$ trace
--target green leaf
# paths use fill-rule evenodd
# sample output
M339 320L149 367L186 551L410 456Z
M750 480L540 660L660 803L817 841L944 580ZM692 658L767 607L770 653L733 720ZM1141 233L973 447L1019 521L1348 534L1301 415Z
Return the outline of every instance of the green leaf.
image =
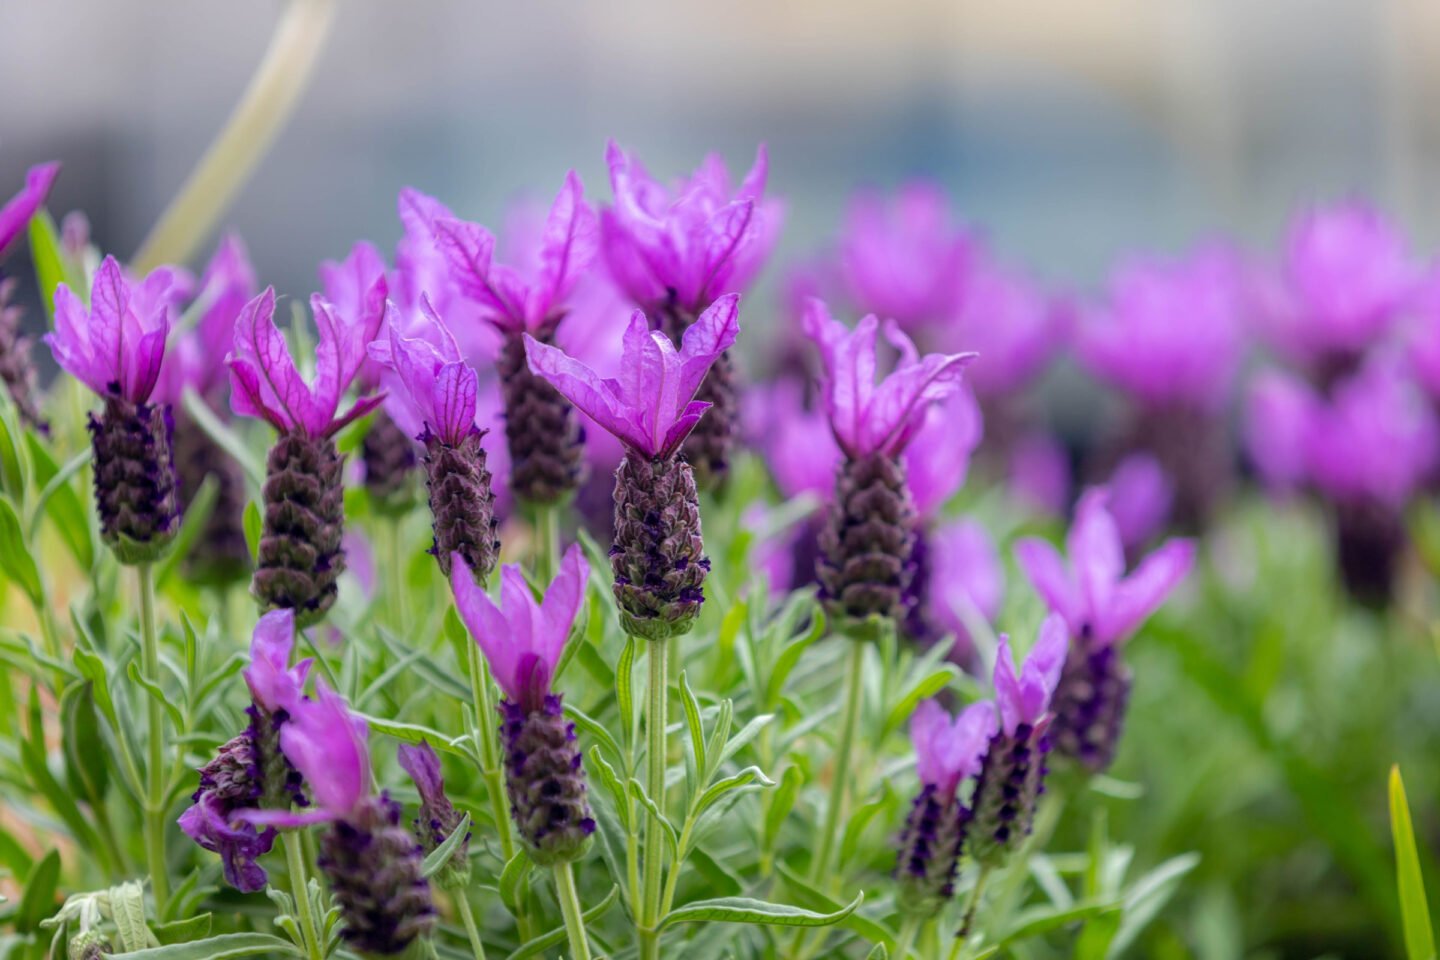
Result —
M697 769L703 782L710 772L706 759L706 747L699 703L688 683L686 672L682 670L679 677L679 687L683 709Z
M729 740L715 765L719 766L733 757L760 733L760 731L774 719L774 714L767 713L757 716L750 721L734 737Z
M186 919L152 925L151 930L161 944L179 944L201 939L209 935L212 925L213 915L207 912Z
M284 956L304 956L291 941L270 934L254 933L234 933L199 940L167 945L114 955L132 960L229 960L242 957L263 955Z
M775 782L767 777L757 766L751 766L734 775L717 782L709 787L701 796L696 805L695 812L697 816L729 792L757 782L762 787L774 786Z
M764 846L767 851L773 849L781 828L794 806L804 782L804 774L798 766L790 765L783 773L778 788L771 796L770 803L765 815L764 830Z
M138 951L160 944L149 928L146 919L143 885L137 881L131 881L109 888L110 914L117 928L122 951Z
M163 689L153 680L144 676L137 662L132 659L127 666L127 673L132 682L143 688L147 694L157 700L165 709L169 715L172 723L176 730L183 730L183 716L178 706L171 701Z
M263 486L265 473L263 467L245 442L233 428L219 419L204 400L191 389L187 388L182 399L182 407L200 429L228 455L240 464L255 490Z
M435 749L459 757L471 759L470 754L448 736L434 729L417 724L395 721L377 717L369 714L359 714L371 730L410 743L428 742ZM469 737L461 737L460 742L467 741Z
M263 531L263 523L258 504L252 500L247 503L242 516L243 528L248 549L253 563L257 561L259 544Z
M1194 852L1179 855L1163 862L1140 878L1126 894L1124 901L1124 917L1112 943L1111 955L1121 955L1139 934L1154 918L1173 895L1181 879L1200 863L1200 855Z
M14 507L8 499L0 498L0 570L24 592L32 604L38 608L44 605L44 592L38 568L24 539L20 522Z
M634 707L634 666L639 647L639 643L635 637L627 635L625 646L615 668L615 686L617 701L623 726L622 731L627 743L634 743L636 726L636 715Z
M636 779L632 777L628 782L628 788L632 797L638 801L663 828L672 862L678 860L678 835L674 826L659 808L653 799L648 796L643 785Z
M48 210L42 208L30 221L28 227L28 240L40 295L47 317L53 321L54 309L54 294L59 284L65 282L83 300L88 301L89 290L79 269L65 256L57 227Z
M78 670L92 685L92 693L96 705L104 715L113 728L118 727L117 716L109 688L109 677L105 662L100 656L77 646L74 652L74 661Z
M81 568L88 571L93 568L95 556L94 543L88 510L76 490L69 482L91 459L94 450L87 445L62 467L57 466L48 449L32 433L26 433L26 439L35 472L35 482L43 485L31 508L30 541L35 539L41 519L48 515Z
M469 813L463 815L459 823L445 840L425 857L422 866L422 875L427 878L431 877L446 865L456 851L467 839L470 823Z
M782 862L777 862L776 869L785 880L786 886L796 899L813 910L821 912L832 912L842 909L841 903L818 889L789 868ZM895 930L858 912L845 918L841 924L845 928L853 931L872 942L894 942L897 936Z
M1409 807L1399 767L1395 764L1391 770L1389 781L1389 802L1404 939L1409 960L1435 960L1436 949L1422 872L1420 866Z
M6 393L0 405L0 489L15 502L22 502L29 483L28 477L29 463L19 438L23 435L23 429L15 418L13 405Z
M577 707L570 704L564 704L564 711L578 727L597 741L599 746L609 751L618 763L624 764L625 760L619 746L609 732L597 721L586 714Z
M863 832L873 818L888 805L889 799L887 794L882 797L862 805L851 815L843 831L839 854L841 863L848 863L853 856Z
M93 806L99 806L104 799L109 782L109 766L96 711L93 681L88 681L67 685L61 698L62 738L67 778L72 790L88 799Z
M16 931L27 932L37 930L40 923L54 912L57 887L61 868L60 854L52 848L41 860L35 863L26 877L23 887L23 894L18 906L14 921Z
M530 874L533 864L527 852L521 848L505 866L500 876L498 885L502 902L513 915L519 915L524 896L524 885Z
M562 925L529 941L507 956L506 960L527 960L565 941L568 934ZM619 894L619 885L612 885L610 892L600 901L582 914L583 924L588 925L603 916L615 903Z
M1018 922L1000 941L997 946L1022 942L1068 925L1106 914L1119 912L1119 905L1112 903L1084 903L1060 911L1046 906L1036 911L1027 911L1018 918Z
M786 904L780 904L744 897L727 897L691 902L669 912L658 925L662 929L679 923L700 922L732 922L805 927L820 927L833 925L842 921L857 909L864 899L862 891L851 902L835 912L821 913Z
M889 951L884 943L876 943L867 956L867 960L888 960L889 956Z
M589 752L592 771L596 772L609 792L616 810L616 814L627 833L631 831L630 816L630 807L626 798L626 790L618 774L606 760L598 747L592 747Z
M946 687L958 673L957 667L947 664L916 681L893 706L887 715L882 733L882 737L899 728L910 716L921 701L934 695Z
M766 684L765 705L771 707L778 703L786 681L806 650L824 635L826 621L823 613L819 606L815 604L812 615L810 629L803 635L787 644L775 660Z

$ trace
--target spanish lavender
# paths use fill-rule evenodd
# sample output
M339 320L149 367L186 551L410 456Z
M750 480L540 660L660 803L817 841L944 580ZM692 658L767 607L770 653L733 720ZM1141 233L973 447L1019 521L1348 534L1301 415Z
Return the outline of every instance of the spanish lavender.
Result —
M641 163L611 142L605 154L616 204L601 214L602 249L614 281L660 330L676 343L722 293L743 291L764 263L778 235L783 212L776 201L763 199L768 169L768 153L762 144L753 166L738 187L733 186L723 160L710 154L692 176L670 189L650 176ZM715 359L695 398L712 408L686 441L685 453L703 489L718 489L725 483L736 438L740 410L732 358L724 352Z
M405 402L395 410L425 449L425 464L434 538L432 552L447 578L452 575L452 556L463 556L468 573L483 583L492 572L499 553L490 470L482 441L486 432L476 427L478 378L473 368L464 361L453 334L424 298L421 318L415 327L416 337L402 336L396 310L386 309L387 336L370 344L370 356L394 372L400 384L397 398Z
M36 373L31 355L32 340L20 334L21 310L10 302L14 292L14 281L0 272L0 380L10 395L23 422L39 433L48 433L48 427L40 411L36 396ZM0 208L0 258L4 257L43 205L61 166L57 162L33 166L27 173L24 188Z
M426 741L422 740L417 744L402 744L398 750L399 762L415 783L420 796L419 814L413 824L415 837L428 854L444 843L458 828L462 818L446 793L439 757ZM469 831L437 874L441 886L456 889L468 885L471 875L469 860Z
M281 433L267 457L267 474L263 489L263 526L251 591L263 609L293 608L299 630L321 621L335 601L338 577L345 570L342 459L332 438L340 429L378 406L384 395L361 396L345 413L336 415L342 398L365 360L365 346L374 337L381 319L379 314L343 317L318 294L310 301L319 333L314 382L308 384L296 367L283 336L274 323L275 293L269 288L248 303L236 319L232 352L227 357L232 383L232 409L239 415L263 418Z
M1052 545L1037 538L1023 538L1014 548L1017 561L1051 611L1061 617L1071 641L1054 700L1055 721L1051 734L1059 753L1092 772L1103 772L1113 760L1120 736L1131 683L1130 672L1120 655L1120 645L1161 603L1192 566L1195 546L1191 540L1173 539L1163 543L1125 577L1125 555L1120 533L1106 505L1111 494L1104 488L1094 488L1082 495L1067 541L1068 565Z
M148 402L159 378L170 322L171 298L177 275L169 268L159 268L139 283L128 278L114 257L107 257L97 272L92 287L89 308L63 283L55 291L55 330L44 338L59 365L105 400L104 412L88 417L93 449L94 486L102 538L123 564L148 564L164 555L180 526L176 473L172 449L173 420L169 404Z

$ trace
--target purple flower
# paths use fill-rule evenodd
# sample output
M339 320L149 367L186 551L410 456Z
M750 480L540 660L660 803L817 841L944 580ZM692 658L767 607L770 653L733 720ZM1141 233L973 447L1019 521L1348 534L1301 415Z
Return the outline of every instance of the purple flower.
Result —
M992 624L1000 612L1005 592L1005 572L999 553L989 535L981 524L969 518L941 526L928 537L930 571L929 592L931 613L940 629L953 635L967 648L970 637L966 614L973 612Z
M892 320L884 324L886 338L900 355L894 370L879 383L875 384L878 321L874 315L866 316L854 331L832 318L823 301L811 300L805 318L805 330L819 348L827 372L820 384L824 407L839 445L852 460L875 454L897 456L923 425L929 405L950 396L960 385L962 368L977 355L972 353L945 355L931 354L921 358L913 343Z
M1170 539L1144 559L1130 576L1126 577L1124 551L1118 527L1107 508L1108 489L1094 488L1082 495L1067 541L1068 564L1049 542L1036 538L1021 539L1014 553L1021 567L1051 610L1063 617L1072 635L1097 647L1124 639L1163 602L1170 591L1191 569L1196 545L1188 539Z
M459 826L462 816L454 807L446 792L439 758L427 741L422 740L417 744L401 744L397 750L400 764L413 780L420 796L419 818L415 821L416 835L426 851L432 851L443 843ZM469 879L470 873L468 861L468 833L447 862L445 880L462 884Z
M244 307L255 295L258 284L243 241L237 234L229 234L223 239L202 276L196 301L201 313L194 327L181 331L168 351L156 394L170 404L179 404L187 387L204 396L211 396L225 384L224 355L215 347L232 336L235 322Z
M976 243L971 232L953 223L948 211L948 198L937 184L915 181L904 186L891 201L875 190L862 191L852 200L840 241L841 267L847 290L859 311L890 319L911 330L925 324L938 324L952 318L958 308Z
M315 438L331 436L352 421L368 413L382 402L383 394L360 397L345 414L337 416L340 401L366 360L366 345L375 338L382 318L380 311L342 318L330 303L317 294L310 301L319 333L314 384L307 384L298 371L283 335L274 324L275 296L273 288L268 288L244 307L235 323L232 350L225 360L231 369L232 408L239 415L263 418L283 433L295 433Z
M938 332L945 342L959 345L980 355L984 361L967 371L966 379L982 398L1006 394L1020 389L1042 370L1059 341L1060 312L1050 296L1034 280L987 257L979 257L966 278L964 296L953 322Z
M590 570L578 543L567 549L558 574L547 590L543 602L537 602L519 565L507 564L502 567L501 606L497 606L475 582L459 554L452 565L451 584L458 612L490 665L496 680L507 698L529 712L540 709L549 690L551 679L584 598Z
M563 352L526 335L527 354L532 371L545 379L585 414L639 455L651 460L667 459L673 455L710 405L692 399L713 362L734 343L738 332L738 295L730 294L717 299L684 334L679 351L663 333L651 331L645 316L636 310L625 333L620 379L602 378L594 370Z
M1328 355L1352 355L1362 351L1392 327L1421 278L1419 267L1398 230L1378 210L1358 201L1309 210L1291 228L1281 264L1276 273L1260 277L1256 290L1257 304L1277 345L1299 360L1319 360Z
M1209 247L1177 261L1137 258L1122 264L1111 278L1107 303L1101 306L1081 309L1074 334L1080 358L1095 375L1146 406L1177 406L1210 411L1225 404L1242 351L1241 301L1235 255L1225 248Z
M1040 430L1023 435L1016 443L1010 455L1008 485L1011 495L1023 505L1043 513L1059 516L1065 513L1071 490L1071 466L1065 449L1054 436Z
M254 700L272 715L282 710L293 715L299 702L304 699L303 688L313 660L308 658L290 667L294 636L294 612L288 609L275 609L261 616L252 635L251 663L242 674Z
M1017 673L1008 637L1001 635L996 657L993 680L1002 729L1006 736L1014 737L1022 725L1039 729L1049 713L1051 699L1059 682L1068 649L1068 636L1065 619L1053 611L1042 623L1036 644L1027 656L1022 669Z
M130 280L114 257L105 257L93 281L89 308L62 282L55 291L55 330L44 337L59 365L101 397L114 396L135 404L147 403L157 383L165 351L165 345L170 326L170 311L177 274L169 268L158 268L140 283Z
M917 774L923 786L933 786L945 797L952 797L961 782L978 773L988 744L996 729L996 715L994 703L987 701L971 704L952 719L945 709L935 700L926 700L917 707L911 719L910 732L916 756Z
M710 154L692 176L671 190L651 177L641 164L611 142L606 155L616 205L601 214L602 249L613 278L635 304L650 313L672 303L694 316L723 293L743 290L758 271L774 244L782 218L778 203L763 199L769 156L761 144L754 165L737 189L733 187L722 159Z
M1174 485L1154 456L1142 452L1128 455L1116 466L1107 485L1111 492L1109 504L1121 541L1127 550L1137 549L1163 529L1170 514L1175 492Z
M477 373L463 358L455 337L433 309L427 298L422 297L420 318L410 329L416 336L402 336L399 315L393 305L387 305L384 317L388 338L375 340L368 347L371 358L395 373L403 389L396 393L407 412L397 420L418 438L428 431L453 447L476 430L477 403L479 386Z
M254 825L243 818L238 818L223 797L203 785L194 802L176 821L183 832L200 847L221 856L225 881L244 894L263 890L268 880L267 871L256 862L272 848L275 835L273 827L258 832Z
M1304 483L1306 476L1306 435L1312 407L1317 401L1308 386L1291 374L1272 369L1258 373L1249 389L1246 407L1245 448L1261 477L1272 491L1281 494L1293 492Z
M356 243L343 261L323 261L319 270L324 299L329 302L337 316L359 319L366 326L385 313L390 284L384 257L372 244L362 241ZM378 380L378 371L368 363L361 366L360 383L371 385Z
M1427 392L1433 402L1440 402L1440 269L1432 269L1411 302L1412 321L1405 333L1404 341L1409 362L1416 380Z
M922 520L932 517L965 482L971 455L980 442L984 431L981 413L972 393L963 386L946 399L929 406L923 417L922 425L904 453L907 483L914 499L917 512Z
M808 493L824 504L833 495L835 472L841 458L841 452L829 427L828 419L822 411L804 408L801 385L792 378L752 389L747 396L747 418L751 420L757 448L763 450L781 495L787 500Z
M583 197L583 186L578 176L571 170L550 211L532 263L524 267L493 262L495 238L481 225L443 216L432 223L437 244L445 259L451 280L461 294L479 307L483 317L504 333L538 332L548 323L556 322L565 300L596 256L598 245L598 228L595 214Z
M60 170L60 163L52 162L32 167L27 171L25 185L21 191L0 207L0 255L4 254L21 233L25 231L30 221L43 204Z

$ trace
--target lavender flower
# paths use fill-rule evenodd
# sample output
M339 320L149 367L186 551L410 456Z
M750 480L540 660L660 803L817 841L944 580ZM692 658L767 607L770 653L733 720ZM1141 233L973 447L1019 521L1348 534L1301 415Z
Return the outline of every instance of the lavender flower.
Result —
M835 496L821 541L822 558L818 570L824 600L836 619L856 630L880 616L898 620L906 615L905 600L914 573L911 568L916 510L907 482L903 451L924 423L929 406L952 395L959 386L962 368L975 354L919 356L912 342L890 321L885 326L886 337L899 352L897 367L878 385L875 381L878 320L868 315L853 332L832 318L821 301L812 300L806 316L806 331L819 347L828 374L821 383L821 396L833 433L845 457L837 473Z
M971 811L960 801L959 786L978 773L997 724L994 704L988 701L970 705L953 719L935 700L926 700L915 711L910 725L921 789L913 801L899 845L896 873L899 889L897 901L904 912L925 915L933 914L953 896L953 887Z
M1062 755L1075 759L1089 770L1099 772L1111 764L1121 731L1131 678L1117 648L1140 623L1161 605L1167 595L1192 567L1195 547L1191 540L1170 539L1149 555L1126 578L1123 544L1114 518L1106 507L1110 491L1098 487L1082 495L1067 541L1069 566L1049 542L1029 537L1016 543L1015 558L1051 611L1062 617L1072 641L1055 701L1056 723L1053 737Z
M280 732L303 699L303 688L311 662L305 659L292 668L288 665L293 645L294 618L289 610L277 610L262 616L253 634L250 665L243 673L253 698L247 712L252 720L246 730L221 747L217 757L200 769L200 782L189 809L178 819L182 830L202 848L221 854L227 882L244 893L263 889L268 876L257 860L273 846L275 831L269 825L258 831L254 822L235 816L241 810L266 809L288 811L293 799L303 801L299 774L280 751Z
M90 414L89 424L94 452L95 492L103 539L122 563L137 564L155 561L164 553L178 530L177 482L172 449L173 426L169 404L149 402L158 380L170 325L170 297L177 275L167 267L156 270L140 283L129 280L114 257L107 257L94 277L89 308L63 283L55 290L55 331L44 336L58 364L106 401L103 415Z
M274 810L243 811L238 817L254 824L294 828L324 822L330 825L320 838L318 864L330 882L343 925L339 935L352 949L365 954L397 955L433 927L435 916L429 885L422 873L423 850L401 824L401 807L385 793L374 794L365 722L351 713L343 699L318 680L315 699L301 701L280 735L281 750L304 777L315 808L299 813Z
M414 782L420 795L419 815L414 822L415 835L421 846L428 852L435 850L457 830L462 818L446 794L439 758L426 741L422 740L417 744L402 744L398 750L399 762ZM457 889L468 885L471 874L469 864L469 836L468 832L439 873L441 886Z
M479 386L477 374L464 360L453 334L422 296L421 317L414 327L415 337L401 335L398 316L393 307L386 310L387 337L370 344L370 356L393 371L401 385L396 398L404 401L404 413L397 407L396 414L426 449L425 463L434 537L432 551L446 577L452 574L451 557L457 553L465 557L467 569L483 583L493 570L499 551L490 471L482 441L486 431L477 428Z
M892 319L912 332L923 326L937 326L951 319L959 308L977 245L970 231L953 223L948 211L948 198L937 184L919 181L905 185L890 201L876 190L860 192L851 202L840 241L841 274L851 299L860 312Z
M1005 593L1005 571L998 552L990 536L981 524L971 518L940 525L928 539L928 608L930 620L941 633L954 636L956 642L949 655L950 660L966 667L971 666L975 658L970 626L978 620L993 624L1000 613Z
M551 692L551 679L583 602L590 570L578 545L572 545L563 557L560 572L538 603L518 565L502 567L501 605L497 607L464 569L463 558L457 557L450 577L457 609L486 658L505 697L499 706L503 721L500 732L505 752L507 790L513 819L535 862L544 865L577 860L587 849L596 826L586 796L585 774L572 723L564 718L561 694Z
M31 355L31 339L20 335L21 310L10 302L14 292L14 282L0 271L0 380L10 395L23 422L39 433L48 433L48 425L41 414L36 397L36 373ZM28 171L24 188L0 209L0 257L4 256L41 207L59 171L59 164L51 163L33 167Z
M994 684L1000 722L986 749L970 807L972 811L966 840L968 853L984 866L1000 866L1031 831L1038 797L1043 791L1050 740L1047 734L1052 721L1051 703L1065 663L1067 640L1065 620L1053 613L1043 623L1036 643L1017 675L1008 641L1002 634L994 670Z
M275 294L271 287L246 305L234 323L233 348L227 358L232 382L232 409L239 415L263 418L281 433L267 458L267 476L263 489L263 526L252 590L263 609L293 608L300 629L321 621L335 601L338 577L344 571L342 459L333 441L334 433L379 405L384 395L361 396L344 414L338 413L341 398L358 374L366 358L365 345L374 338L382 316L376 311L343 318L318 294L310 302L319 331L314 383L306 383L295 366L284 337L274 324Z
M1126 456L1114 469L1107 484L1111 492L1110 510L1115 520L1120 537L1128 555L1141 548L1164 529L1175 499L1175 485L1157 458L1146 452L1138 452Z
M1049 294L1032 278L1002 263L982 250L966 273L963 297L954 315L936 334L943 343L961 345L985 359L966 373L967 381L978 395L988 414L990 406L1006 401L1031 382L1055 353L1060 337L1061 312Z
M782 217L778 203L763 199L769 156L762 144L753 167L736 189L721 158L711 154L691 177L670 190L652 178L640 163L611 142L606 150L615 205L601 216L602 248L614 282L675 342L722 293L743 292L773 248ZM696 397L712 407L710 415L687 442L686 455L704 487L719 488L727 475L740 411L731 358L723 352L713 363Z
M691 467L677 452L709 407L694 398L713 362L734 343L738 333L738 295L721 296L684 334L679 351L663 333L651 331L643 313L635 312L625 333L621 377L609 380L557 349L526 336L531 369L550 383L595 422L625 444L626 455L615 475L615 540L611 552L614 587L624 627L632 635L658 640L689 632L704 600L702 585L710 564L704 553L697 491Z

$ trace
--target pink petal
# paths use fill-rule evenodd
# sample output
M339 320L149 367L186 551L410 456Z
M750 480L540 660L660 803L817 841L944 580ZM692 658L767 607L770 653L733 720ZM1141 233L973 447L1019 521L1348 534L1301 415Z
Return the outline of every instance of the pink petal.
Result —
M713 363L736 342L739 333L738 318L739 294L728 294L718 299L684 332L679 354L681 362L680 379L676 393L683 403L693 398Z
M24 188L0 208L0 254L4 253L11 244L27 227L29 222L44 203L60 169L58 161L34 166L28 170Z
M698 287L690 293L689 299L695 302L703 302L710 297L714 290L723 288L727 278L733 271L736 251L748 236L755 211L755 201L747 199L729 204L711 217L705 226L703 236L703 256L700 262Z
M259 296L249 302L236 320L232 353L229 358L236 388L231 404L237 414L248 416L263 416L282 430L304 429L311 421L318 421L308 388L297 371L284 338L274 324L275 296L273 288L268 287Z
M302 774L317 806L337 817L347 816L370 791L371 770L364 723L351 714L345 701L322 681L317 681L316 699L298 702L290 720L281 729L281 747L286 756Z
M1111 642L1123 639L1162 604L1170 592L1189 572L1193 566L1196 546L1190 539L1168 541L1142 561L1135 571L1117 587L1112 603L1101 623L1096 625L1102 642Z
M585 202L581 180L573 170L567 174L565 182L548 216L540 249L540 272L534 293L537 301L532 310L536 322L545 319L545 315L573 289L575 283L593 261L598 251L599 232L598 223L593 209Z
M1081 601L1080 592L1059 552L1049 542L1036 538L1023 538L1015 544L1014 553L1018 564L1051 610L1061 614L1076 633L1085 626L1086 614Z
M474 580L470 569L462 556L457 553L452 556L451 587L458 613L489 664L494 677L508 696L517 697L521 694L514 684L515 668L521 651L513 640L509 620Z
M434 430L445 442L453 446L461 442L474 427L478 394L478 377L474 369L462 362L456 361L442 365L435 379Z
M993 676L993 684L1004 730L1007 735L1013 735L1020 724L1026 721L1026 709L1025 700L1015 668L1012 651L1007 637L1002 634L997 650Z
M559 572L547 591L541 606L542 630L537 648L552 672L559 659L561 653L583 604L590 570L580 544L572 544L562 558Z
M1109 494L1105 488L1093 488L1082 494L1067 541L1067 551L1080 588L1081 596L1089 615L1093 618L1108 609L1116 585L1123 575L1125 566L1123 546L1115 522L1106 507Z
M645 455L653 457L657 453L649 435L620 408L616 395L617 381L603 379L590 368L567 356L563 351L535 340L527 334L525 340L529 366L535 374L544 378L579 409L607 431Z

